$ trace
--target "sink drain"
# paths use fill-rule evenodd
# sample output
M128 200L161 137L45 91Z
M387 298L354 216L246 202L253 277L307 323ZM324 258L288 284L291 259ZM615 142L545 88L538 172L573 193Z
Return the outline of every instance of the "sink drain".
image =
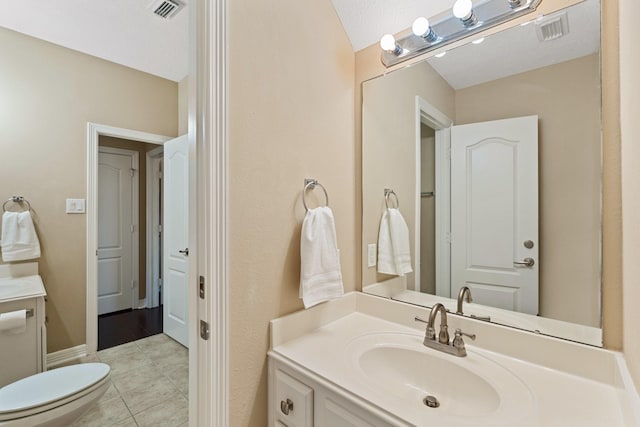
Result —
M436 397L434 396L429 396L431 395L427 396L423 399L423 403L428 407L432 408L436 408L440 406L440 404Z

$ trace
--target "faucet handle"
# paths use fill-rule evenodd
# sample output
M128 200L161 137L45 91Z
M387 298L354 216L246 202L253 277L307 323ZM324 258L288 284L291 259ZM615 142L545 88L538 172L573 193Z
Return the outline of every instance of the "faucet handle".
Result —
M455 331L455 337L463 338L462 337L463 335L473 340L477 339L476 338L476 334L469 334L465 332L464 333L461 329L457 328Z
M461 354L466 355L466 351L464 342L462 337L463 335L468 337L475 341L477 335L473 334L469 334L464 332L460 329L459 328L455 330L455 335L452 344L452 346L459 350Z
M429 326L427 326L425 333L425 340L427 340L427 339L431 340L435 339L435 331L433 327ZM414 320L416 321L424 323L428 325L430 323L429 322L415 315Z

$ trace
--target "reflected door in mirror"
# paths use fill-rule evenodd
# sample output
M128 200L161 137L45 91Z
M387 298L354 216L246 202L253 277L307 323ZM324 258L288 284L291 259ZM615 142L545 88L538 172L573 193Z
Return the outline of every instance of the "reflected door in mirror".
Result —
M468 286L472 291L474 302L495 307L537 315L538 309L538 245L528 248L522 242L529 240L538 242L538 152L537 115L517 118L455 126L451 129L451 146L452 262L452 284L451 295L457 295L461 287ZM534 260L533 265L519 264L525 257Z

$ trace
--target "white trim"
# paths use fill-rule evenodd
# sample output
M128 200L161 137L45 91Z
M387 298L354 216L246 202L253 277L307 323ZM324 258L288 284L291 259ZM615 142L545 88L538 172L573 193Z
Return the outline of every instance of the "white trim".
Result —
M146 243L146 298L145 303L147 308L153 308L159 306L158 291L154 280L159 274L159 264L156 263L161 255L159 251L160 245L160 239L157 233L156 227L160 222L159 214L160 206L160 202L159 195L162 190L159 184L160 172L157 167L162 160L164 151L163 147L158 147L146 153Z
M637 391L633 380L627 366L625 356L621 353L615 353L615 355L621 382L620 386L625 390L628 397L632 415L633 417L634 425L640 425L640 396Z
M421 181L421 157L420 153L421 147L421 124L423 123L435 130L435 181L436 213L435 218L436 222L435 233L436 245L435 249L436 263L436 295L450 297L451 288L450 283L450 211L450 128L453 124L452 120L434 106L420 97L416 95L416 174L417 178L416 227L415 239L416 243L416 290L420 292L419 273L420 237L420 211L421 197L420 193Z
M200 304L199 318L210 324L210 338L206 341L198 338L197 328L191 328L197 343L198 352L189 352L197 358L197 379L195 370L190 369L190 394L195 391L192 386L197 384L197 399L190 399L190 425L223 427L229 425L229 346L227 238L227 183L228 147L227 53L227 11L228 0L201 0L191 11L192 22L196 23L196 33L192 33L196 51L192 58L192 72L189 87L190 112L189 129L190 140L195 142L198 165L196 209L191 209L198 212L198 251L197 255L198 273L206 280L206 294L204 300L199 300L194 285L192 294ZM194 320L193 326L198 318L189 318Z
M86 263L86 348L87 354L94 354L97 350L97 331L98 327L97 310L97 258L96 254L97 248L97 212L98 179L97 175L98 163L98 146L99 136L109 136L150 143L161 144L170 139L169 137L88 122L87 127L87 206L86 210L87 224Z
M70 362L77 363L79 360L87 355L87 348L86 344L76 346L51 353L46 354L47 369L51 369L66 364Z
M127 156L131 158L131 168L135 171L132 177L131 186L131 216L130 221L133 228L131 235L132 252L131 267L131 278L133 282L130 307L133 309L138 309L139 291L139 261L140 255L139 228L139 155L138 151L113 147L99 146L97 152Z

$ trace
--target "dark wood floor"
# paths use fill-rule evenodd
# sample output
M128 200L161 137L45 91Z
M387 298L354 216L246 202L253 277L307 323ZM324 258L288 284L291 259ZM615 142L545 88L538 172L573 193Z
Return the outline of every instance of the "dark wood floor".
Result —
M98 350L102 350L163 332L162 306L159 307L150 309L128 310L112 313L102 315L98 317Z

